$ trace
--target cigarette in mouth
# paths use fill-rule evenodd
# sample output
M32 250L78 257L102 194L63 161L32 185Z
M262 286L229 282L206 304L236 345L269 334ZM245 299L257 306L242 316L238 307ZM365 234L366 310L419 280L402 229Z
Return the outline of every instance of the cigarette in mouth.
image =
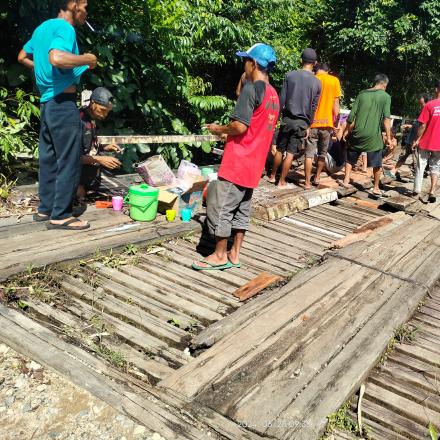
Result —
M90 29L92 32L96 32L95 30L87 20L86 19L85 23Z

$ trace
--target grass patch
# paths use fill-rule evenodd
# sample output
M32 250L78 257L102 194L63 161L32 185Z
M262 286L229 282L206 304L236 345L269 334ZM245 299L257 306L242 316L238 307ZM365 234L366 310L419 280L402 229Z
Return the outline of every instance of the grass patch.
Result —
M349 406L349 402L347 402L337 411L327 416L328 422L324 434L321 438L321 440L325 440L330 438L335 429L336 429L354 434L358 434L358 424L348 413Z

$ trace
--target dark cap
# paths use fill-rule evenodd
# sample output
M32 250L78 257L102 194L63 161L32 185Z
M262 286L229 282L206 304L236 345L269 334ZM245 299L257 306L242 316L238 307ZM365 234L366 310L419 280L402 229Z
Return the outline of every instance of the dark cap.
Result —
M315 63L317 60L317 55L315 50L311 48L305 48L302 53L301 55L301 59L306 63Z
M96 103L107 107L111 104L113 97L111 93L107 88L103 87L99 87L95 89L94 89L90 97L90 101L96 102Z

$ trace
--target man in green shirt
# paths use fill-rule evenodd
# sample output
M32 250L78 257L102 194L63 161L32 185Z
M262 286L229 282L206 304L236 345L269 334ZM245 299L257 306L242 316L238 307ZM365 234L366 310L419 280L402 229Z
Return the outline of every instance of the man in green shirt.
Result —
M367 166L373 168L374 186L371 194L380 198L383 195L379 188L380 174L381 173L384 142L382 134L382 124L386 132L385 143L387 146L391 139L391 126L390 115L391 97L385 91L389 82L388 76L379 73L374 79L375 83L374 87L361 91L355 101L347 121L347 125L342 138L347 141L347 159L345 169L345 175L342 185L345 187L349 185L351 172L359 157L363 152L367 152Z

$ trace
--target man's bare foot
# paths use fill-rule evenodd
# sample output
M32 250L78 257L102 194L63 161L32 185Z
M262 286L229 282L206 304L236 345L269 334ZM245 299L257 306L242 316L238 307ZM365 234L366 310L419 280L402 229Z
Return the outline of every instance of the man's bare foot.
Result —
M77 228L86 227L88 224L88 222L75 217L71 217L69 218L68 218L60 220L50 220L50 223L54 225L62 225L67 223L68 222L75 220L75 222L70 224L72 225L72 230L74 227Z
M283 184L280 184L280 182L277 186L278 189L294 189L298 187L296 185L292 183L287 183L287 182Z
M202 260L195 262L196 265L200 267L212 267L224 265L228 263L228 259L227 256L224 258L218 258L216 254L211 254Z
M235 265L240 263L239 256L237 254L230 252L228 252L228 259L231 263Z

